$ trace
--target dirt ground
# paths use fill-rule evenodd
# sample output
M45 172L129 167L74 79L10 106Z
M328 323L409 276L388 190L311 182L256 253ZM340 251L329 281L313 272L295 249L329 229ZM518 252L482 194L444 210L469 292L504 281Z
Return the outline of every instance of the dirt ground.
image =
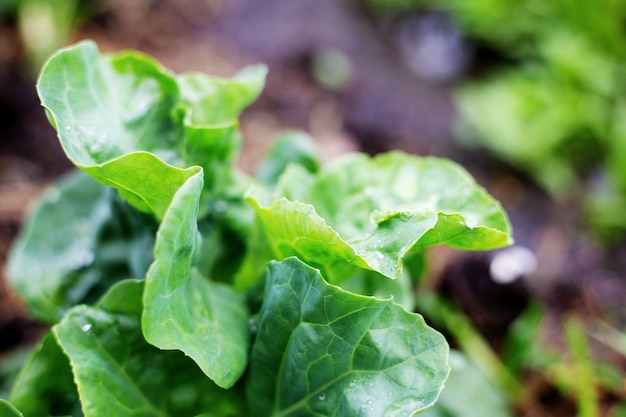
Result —
M95 40L103 52L134 48L153 56L174 71L200 71L227 76L248 63L265 62L271 70L262 97L242 115L241 126L245 143L239 166L251 172L273 136L282 128L301 128L311 133L319 143L322 157L325 161L348 151L357 150L373 153L397 148L421 155L445 156L461 163L501 202L511 217L517 245L530 249L538 261L536 269L510 286L494 283L489 276L489 265L496 254L483 254L436 252L442 263L433 272L435 283L454 297L495 348L506 329L532 298L548 304L556 327L562 314L573 310L604 317L623 328L626 324L626 244L608 248L596 243L581 226L581 211L575 202L555 202L514 169L480 151L464 149L453 140L451 130L455 115L451 92L455 82L428 79L416 73L399 52L397 43L365 14L345 3L332 0L196 1L107 0L101 11L79 26L68 43L87 38ZM10 248L28 208L47 185L71 168L35 96L34 77L28 73L14 20L0 20L0 213L0 271ZM32 321L0 272L0 354L35 339L45 327ZM340 51L349 64L349 83L329 89L314 74L311 68L328 52ZM566 400L556 400L553 415L567 415L571 403Z

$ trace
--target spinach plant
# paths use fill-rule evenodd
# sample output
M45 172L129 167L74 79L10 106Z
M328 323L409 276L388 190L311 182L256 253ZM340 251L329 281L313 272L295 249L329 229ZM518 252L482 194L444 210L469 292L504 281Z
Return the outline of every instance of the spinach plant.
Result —
M425 324L414 304L411 271L425 248L440 243L467 250L496 248L510 243L510 227L503 209L461 168L446 160L411 156L397 152L371 157L352 153L321 168L307 135L289 131L279 138L254 177L243 173L234 166L241 141L238 129L238 114L261 94L267 70L263 65L247 67L228 80L199 74L173 74L148 57L132 52L102 56L93 42L83 42L56 53L44 66L37 85L42 103L68 157L79 169L50 188L27 220L8 262L8 275L35 317L53 326L30 355L16 381L8 401L0 401L1 415L142 416L410 416L435 403L448 375L448 346L443 336Z

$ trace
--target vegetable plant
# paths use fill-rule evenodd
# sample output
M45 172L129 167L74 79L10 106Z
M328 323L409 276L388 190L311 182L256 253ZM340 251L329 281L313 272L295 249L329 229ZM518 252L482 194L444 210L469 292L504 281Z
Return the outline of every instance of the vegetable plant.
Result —
M43 106L69 159L80 168L50 187L28 218L9 258L7 275L36 318L52 326L26 361L7 400L0 400L0 414L10 416L179 416L410 416L436 403L448 374L448 346L443 336L428 326L418 313L412 288L425 247L441 244L464 250L486 250L510 244L511 230L504 210L463 169L450 161L393 152L372 157L352 153L321 167L310 139L303 133L287 132L280 136L254 176L235 167L242 138L238 130L238 115L261 94L267 70L262 64L248 67L227 79L197 73L173 74L149 57L132 51L102 56L93 42L86 41L59 51L44 65L37 87Z

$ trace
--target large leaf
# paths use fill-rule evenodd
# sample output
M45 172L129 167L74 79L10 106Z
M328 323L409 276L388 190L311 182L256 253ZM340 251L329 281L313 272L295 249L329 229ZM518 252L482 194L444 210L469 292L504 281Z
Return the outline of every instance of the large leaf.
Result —
M80 303L91 303L98 299L114 281L127 277L143 278L151 259L151 253L156 225L153 219L136 211L118 198L115 194L81 172L75 172L63 178L47 190L29 217L9 257L7 273L13 285L27 302L34 316L49 323L57 322L70 307Z
M76 386L73 381L72 373L68 359L60 349L51 333L43 337L38 346L34 349L19 375L11 393L10 402L27 417L60 415L77 417L82 416Z
M161 220L176 191L186 180L200 171L199 165L208 177L219 179L230 166L239 143L236 118L239 112L258 96L263 85L266 70L263 66L251 67L243 71L232 80L223 80L196 74L174 76L149 57L137 53L129 52L112 55L100 55L94 42L83 42L58 52L44 66L38 84L39 95L52 123L57 130L63 148L74 164L105 185L118 189L125 199L139 210L150 213Z
M149 58L135 53L127 53L112 57L99 55L96 45L91 42L83 42L56 53L45 65L40 76L37 87L42 103L58 133L62 146L73 163L90 174L97 180L122 192L129 202L139 209L161 217L178 185L194 174L197 168L187 170L168 165L152 154L160 154L172 163L182 163L175 149L182 147L182 136L173 115L172 108L178 101L179 92L175 79L164 71L158 64Z
M356 295L326 283L318 272L294 257L280 263L274 262L270 264L266 280L265 297L258 321L256 338L253 345L247 388L250 408L260 416L342 416L347 415L380 416L409 416L433 403L437 398L449 371L447 364L448 347L443 336L426 326L422 317L408 312L392 301Z
M128 280L120 283L109 292L97 307L79 306L72 309L63 320L53 328L54 335L71 362L84 414L88 417L99 416L166 416L195 415L209 411L216 416L227 416L240 413L232 391L224 391L211 382L189 358L177 351L162 351L145 342L140 327L141 300L144 282Z
M449 161L432 158L420 158L393 151L373 158L358 154L350 155L330 165L315 175L308 175L300 169L288 169L283 176L277 192L272 193L260 187L251 190L247 198L255 209L263 227L274 257L278 259L296 255L310 264L321 269L331 282L337 282L347 277L346 273L351 265L374 270L389 277L395 278L401 275L401 259L412 250L442 243L455 248L473 250L493 249L511 243L510 227L503 209L462 168Z
M201 275L192 265L194 256L202 249L208 251L213 248L200 248L197 221L198 204L203 182L202 175L196 175L180 188L167 212L159 230L155 246L155 260L146 277L145 308L142 318L145 337L149 342L162 349L179 349L195 360L203 371L221 387L231 387L238 379L246 368L249 342L248 316L243 295L223 284L212 282Z

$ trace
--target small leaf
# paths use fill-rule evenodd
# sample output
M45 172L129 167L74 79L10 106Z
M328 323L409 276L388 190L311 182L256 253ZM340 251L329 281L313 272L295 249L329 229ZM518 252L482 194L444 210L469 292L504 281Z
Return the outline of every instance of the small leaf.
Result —
M238 117L241 111L255 100L262 91L267 73L267 68L263 65L256 65L245 68L230 78L220 78L198 73L182 74L176 77L181 93L181 107L186 145L185 156L188 163L202 166L205 174L205 185L208 189L228 187L229 178L232 173L234 160L240 147L241 138L238 132Z
M308 135L302 132L296 131L285 131L278 136L269 151L265 159L260 166L257 171L256 177L265 184L272 185L277 183L280 177L290 164L295 164L300 166L312 173L316 172L319 168L319 162L316 155L316 149L313 139Z
M195 252L199 251L197 219L198 204L203 182L203 177L199 174L189 179L177 192L160 227L155 245L155 260L146 277L145 308L142 318L144 334L148 342L162 349L180 349L193 359L207 375L218 385L225 388L231 387L241 376L246 367L249 341L248 315L243 295L228 286L209 281L191 266Z
M127 416L163 416L197 415L209 410L217 416L241 415L241 409L235 400L236 392L222 390L205 377L196 364L180 352L164 352L150 345L144 340L140 326L141 296L144 282L129 279L118 284L103 298L98 307L78 306L73 308L60 323L54 326L53 333L71 362L85 417L106 416L118 417Z
M391 300L383 300L352 294L326 283L318 272L293 257L280 263L272 262L269 267L263 304L257 326L258 332L253 344L247 389L250 408L260 416L333 416L354 415L389 416L411 415L435 402L449 371L447 364L448 347L443 336L427 326L421 316L407 312Z

